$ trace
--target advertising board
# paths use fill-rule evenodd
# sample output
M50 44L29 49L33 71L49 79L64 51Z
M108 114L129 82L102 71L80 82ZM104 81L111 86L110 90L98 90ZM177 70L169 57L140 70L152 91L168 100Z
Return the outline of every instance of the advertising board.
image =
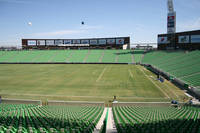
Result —
M37 45L43 46L44 44L45 46L45 40L37 40Z
M72 40L66 39L65 41L64 39L64 44L71 44L72 42Z
M90 40L90 44L93 45L97 45L97 43L98 45L97 40Z
M107 39L107 44L115 44L115 39Z
M89 40L81 40L81 44L89 44Z
M178 39L178 43L189 43L189 35L184 35L186 36L179 36Z
M80 40L75 39L74 41L73 39L73 44L80 44Z
M168 13L167 24L167 32L170 33L175 33L176 31L176 12L170 12L172 13Z
M168 38L166 37L158 37L158 44L164 44L168 43Z
M46 40L46 45L54 45L54 40Z
M55 45L63 45L63 40L58 39L56 40L55 41Z
M98 42L99 45L106 45L106 39L99 39Z
M124 39L120 38L122 39L116 39L116 44L119 45L123 45L124 43Z
M200 35L191 35L191 43L200 43Z
M66 44L68 45L64 45L67 46L71 47L80 46L91 46L88 44Z
M36 40L28 40L28 43L26 43L30 46L35 46L36 44Z

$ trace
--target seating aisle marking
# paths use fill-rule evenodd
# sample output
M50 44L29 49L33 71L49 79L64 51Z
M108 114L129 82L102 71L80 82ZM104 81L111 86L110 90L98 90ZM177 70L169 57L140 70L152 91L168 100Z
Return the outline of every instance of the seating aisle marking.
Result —
M100 131L102 126L103 126L105 117L106 117L107 108L105 107L102 115L98 123L97 123L95 131L92 132L95 133Z
M113 116L112 109L113 108L109 108L108 111L108 117L106 129L106 133L117 133L117 131Z

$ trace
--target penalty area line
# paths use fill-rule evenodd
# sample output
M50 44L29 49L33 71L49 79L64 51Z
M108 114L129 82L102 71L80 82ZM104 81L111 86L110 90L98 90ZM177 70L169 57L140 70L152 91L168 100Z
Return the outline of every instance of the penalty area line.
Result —
M132 79L133 77L133 75L130 69L129 68L129 73L131 77Z

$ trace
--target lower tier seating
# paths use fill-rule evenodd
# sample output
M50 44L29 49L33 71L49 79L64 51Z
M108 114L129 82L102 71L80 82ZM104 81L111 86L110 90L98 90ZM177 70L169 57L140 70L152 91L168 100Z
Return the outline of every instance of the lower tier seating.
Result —
M24 133L31 132L37 133L42 132L59 132L72 133L70 132L77 133L92 133L103 112L103 107L101 106L47 106L43 106L21 105L4 105L0 104L0 132L20 132ZM11 109L4 109L5 107L8 108L13 108Z
M176 107L149 107L129 106L117 106L113 107L113 112L114 118L118 132L121 133L176 133L200 133L200 108L198 107L193 107L185 106L174 108Z

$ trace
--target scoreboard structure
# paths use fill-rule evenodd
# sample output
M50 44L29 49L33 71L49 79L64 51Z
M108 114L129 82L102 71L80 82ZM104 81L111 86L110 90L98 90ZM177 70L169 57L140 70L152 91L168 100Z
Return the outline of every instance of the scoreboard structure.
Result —
M130 37L115 37L111 38L96 38L78 39L22 39L22 48L25 49L90 49L88 48L95 49L122 49L123 47L123 45L127 45L128 48L130 48Z
M171 34L159 34L158 37L158 49L161 50L176 49L193 50L200 49L200 30L196 30L194 31L190 31L174 33L175 42L176 43L172 45L171 42L173 42L169 39L171 39Z
M176 32L176 12L170 12L169 14L168 12L167 23L167 32L168 34L172 34Z

